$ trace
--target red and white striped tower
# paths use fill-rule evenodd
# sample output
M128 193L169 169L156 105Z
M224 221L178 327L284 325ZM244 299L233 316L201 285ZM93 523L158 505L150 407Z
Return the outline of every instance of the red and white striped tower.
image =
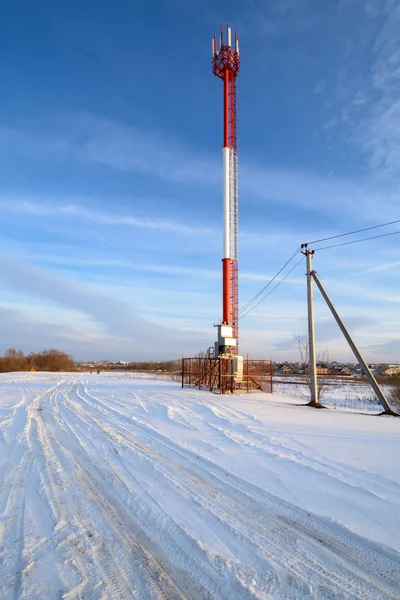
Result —
M223 136L223 265L222 281L223 303L222 322L219 333L219 345L218 354L238 354L238 206L238 177L237 144L236 91L236 79L240 68L239 47L237 33L235 32L234 46L232 49L231 28L227 25L226 42L224 38L222 25L219 40L218 48L216 35L212 40L212 53L213 57L212 66L213 73L223 81L223 115L224 119Z

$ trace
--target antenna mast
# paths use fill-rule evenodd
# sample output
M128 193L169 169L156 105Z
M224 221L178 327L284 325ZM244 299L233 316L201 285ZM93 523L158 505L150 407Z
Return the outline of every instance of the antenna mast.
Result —
M212 72L223 81L223 225L222 292L223 300L221 325L226 325L232 327L231 340L229 335L218 335L221 342L219 353L224 353L238 354L238 209L237 111L236 94L236 79L239 72L240 65L238 35L235 31L233 48L231 28L227 25L225 41L222 24L218 44L216 34L212 41Z

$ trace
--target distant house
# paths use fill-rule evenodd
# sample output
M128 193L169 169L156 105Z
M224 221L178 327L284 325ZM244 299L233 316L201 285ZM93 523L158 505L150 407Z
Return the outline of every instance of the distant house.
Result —
M382 372L382 375L389 375L387 376L396 375L400 375L400 368L396 366L390 366Z
M280 373L283 374L293 374L293 370L291 366L287 365L285 365L280 369Z
M383 376L387 376L400 374L400 369L399 365L380 364L382 365L378 365L374 371L374 374Z
M340 371L340 375L350 376L351 374L351 372L349 368L347 367L343 367Z
M363 370L357 365L356 367L352 366L349 367L349 368L351 375L356 376L364 375L363 374Z
M328 367L317 367L317 374L320 375L325 375L329 374L330 370Z

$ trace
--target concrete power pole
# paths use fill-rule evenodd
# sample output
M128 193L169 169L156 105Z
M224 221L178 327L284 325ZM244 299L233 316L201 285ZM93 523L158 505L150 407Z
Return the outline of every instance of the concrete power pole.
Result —
M308 342L310 389L311 397L310 406L321 407L318 396L317 372L316 359L315 327L314 324L314 299L313 292L312 269L312 258L315 251L306 249L303 253L306 257L307 271L307 294L308 316Z
M392 408L389 402L361 354L336 310L322 284L316 272L311 270L311 275L314 279L319 289L331 312L343 334L355 356L361 366L380 403L384 409L385 414L388 414L394 416L399 416ZM307 251L308 255L311 251Z

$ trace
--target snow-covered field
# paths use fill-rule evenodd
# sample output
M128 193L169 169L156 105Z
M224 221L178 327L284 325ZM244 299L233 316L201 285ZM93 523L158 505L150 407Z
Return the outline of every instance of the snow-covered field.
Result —
M321 403L329 408L376 414L382 413L383 409L369 384L356 379L339 379L331 378L325 385ZM291 378L278 377L274 377L273 384L274 390L297 399L305 403L310 400L310 393L304 379L299 377ZM382 389L390 401L390 396L392 387L388 384L381 384ZM397 406L393 405L393 410L398 410Z
M0 374L0 598L5 599L94 598L234 599L257 598L371 599L400 598L400 419L302 407L294 398L281 395L220 396L189 389L167 381L116 374Z

